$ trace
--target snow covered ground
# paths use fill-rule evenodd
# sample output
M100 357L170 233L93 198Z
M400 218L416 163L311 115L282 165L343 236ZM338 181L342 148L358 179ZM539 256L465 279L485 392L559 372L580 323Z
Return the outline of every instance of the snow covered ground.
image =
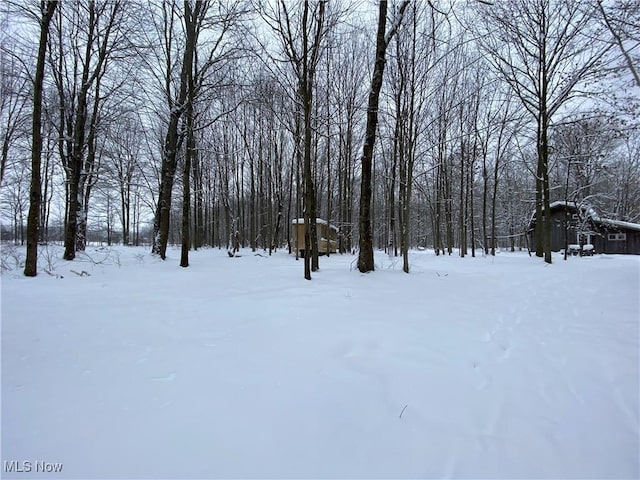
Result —
M179 250L170 250L167 262L158 261L143 248L89 249L92 261L54 262L58 279L43 273L34 279L23 278L17 269L2 275L2 460L7 478L460 478L639 478L640 256L596 256L546 264L523 253L502 252L494 258L437 257L431 252L412 252L412 274L401 273L401 261L377 253L377 272L363 275L356 271L354 255L324 257L311 283L304 280L302 263L283 253L259 257L244 249L241 258L229 258L225 251L207 249L191 253L191 268L179 268ZM61 474L36 472L39 462L63 463ZM16 472L29 465L31 473Z

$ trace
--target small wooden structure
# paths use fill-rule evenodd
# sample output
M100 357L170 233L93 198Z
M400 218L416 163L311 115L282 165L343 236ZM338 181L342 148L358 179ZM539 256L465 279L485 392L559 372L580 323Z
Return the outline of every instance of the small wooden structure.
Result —
M328 253L336 253L337 249L337 237L338 231L337 227L329 224L324 220L320 218L316 218L316 225L318 240L318 251L319 255L325 255ZM305 225L304 218L300 218L292 220L293 230L293 248L297 250L300 256L304 257L305 253Z
M600 216L592 206L586 204L578 205L573 202L556 201L550 204L551 216L551 251L561 251L567 241L569 253L582 255L591 255L595 253L618 254L640 254L640 224L605 218ZM534 211L529 224L530 247L535 250L535 231L538 227Z

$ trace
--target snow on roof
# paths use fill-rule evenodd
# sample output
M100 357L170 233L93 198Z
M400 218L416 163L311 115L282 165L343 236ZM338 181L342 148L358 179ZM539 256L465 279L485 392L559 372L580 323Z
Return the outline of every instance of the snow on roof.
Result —
M591 219L596 221L600 220L600 217L595 209L590 205L586 203L577 204L576 202L568 201L556 201L551 203L550 204L550 209L554 209L560 207L564 207L564 206L578 210L587 217ZM532 213L532 220L536 219L535 218L535 208Z
M598 219L598 214L592 206L587 203L578 204L572 201L556 201L551 203L550 204L550 209L552 209L565 206L571 208L578 209L589 217L594 219Z
M599 222L604 224L633 230L640 231L640 224L636 224L634 223L616 220L600 218Z
M304 224L305 221L304 218L299 218L297 219L293 219L291 223L294 224ZM326 220L320 218L316 218L316 224L328 225ZM330 226L331 229L338 231L338 228L332 224Z
M583 203L579 205L575 202L567 201L557 201L550 203L550 209L566 206L577 210L579 209L583 215L596 222L606 225L640 231L640 224L623 221L604 218L600 217L595 208L587 203ZM535 221L535 209L532 213L530 222Z
M577 208L577 206L575 202L567 201L568 202L562 201L557 201L550 203L550 209L556 208L560 206L566 206L570 207Z

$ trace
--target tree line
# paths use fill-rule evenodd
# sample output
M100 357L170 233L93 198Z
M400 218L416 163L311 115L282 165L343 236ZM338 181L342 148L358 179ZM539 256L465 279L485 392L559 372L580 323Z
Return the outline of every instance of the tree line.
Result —
M558 0L379 2L376 8L358 2L213 0L88 0L73 2L6 1L1 8L1 187L3 237L27 245L26 276L37 274L37 244L56 240L64 243L64 259L72 261L92 239L136 245L144 243L165 260L169 244L181 245L180 266L189 266L189 251L206 246L271 251L292 246L291 219L305 218L304 277L319 269L317 217L337 227L339 252L358 252L358 270L371 272L375 247L402 258L407 273L411 247L432 247L437 254L494 254L499 246L526 247L526 232L533 211L544 227L536 230L535 254L551 263L550 219L542 214L554 200L587 201L610 217L633 222L640 221L639 93L640 7L630 0L614 2Z

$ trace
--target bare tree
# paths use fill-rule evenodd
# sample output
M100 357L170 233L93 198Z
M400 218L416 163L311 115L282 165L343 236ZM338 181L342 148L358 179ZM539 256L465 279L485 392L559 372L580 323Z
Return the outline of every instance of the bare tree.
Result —
M187 144L182 180L183 184L183 205L182 216L187 218L182 223L182 243L181 266L187 266L190 243L189 232L191 224L190 201L191 163L197 163L196 133L194 129L210 126L221 116L221 112L214 118L201 118L201 124L196 128L196 101L206 88L212 94L208 73L222 62L233 56L235 51L226 40L242 12L239 2L219 3L204 1L184 0L182 12L178 15L178 5L175 0L170 4L163 3L161 17L157 23L163 50L154 57L162 61L162 72L154 71L156 65L150 65L150 69L162 85L163 95L167 103L169 117L163 142L159 192L154 221L152 252L165 259L169 238L173 188L179 156L185 139ZM178 39L175 30L177 21L181 21L184 29L184 43L177 48L179 60L175 58ZM174 78L174 71L180 70L178 78ZM209 35L201 35L206 29Z
M373 241L371 223L372 176L372 165L378 117L378 109L380 92L382 87L384 70L386 61L386 51L389 44L398 29L409 2L404 0L392 21L390 29L386 32L387 13L388 5L386 0L381 0L379 4L378 25L376 39L376 51L367 111L367 120L365 138L361 160L362 173L361 178L361 187L359 217L359 249L358 268L360 272L365 273L374 270Z
M360 132L359 113L364 107L366 96L364 89L366 70L365 66L366 60L364 52L366 44L362 34L357 32L350 32L349 41L339 45L333 52L334 59L333 66L334 77L330 89L332 93L332 101L335 105L335 122L338 134L337 149L337 186L338 192L337 205L338 213L336 218L339 229L338 246L340 253L350 252L353 246L354 222L353 218L356 188L356 167L357 143Z
M614 192L614 198L611 206L610 211L615 217L625 221L640 223L640 134L636 131L631 131L624 134L622 144L617 151L617 162L611 166L612 171L611 180L613 184L605 189L609 192Z
M117 0L109 2L92 0L85 3L72 3L60 5L54 23L52 47L49 57L55 86L58 94L58 149L66 177L65 259L73 260L78 250L85 250L88 206L92 187L97 179L99 156L99 130L103 103L119 86L116 81L109 89L105 82L109 64L122 44L126 25L124 4Z
M326 1L311 2L305 0L300 7L301 11L292 11L284 1L280 1L274 8L261 10L262 16L280 41L283 52L294 73L297 84L296 88L297 114L301 127L301 138L296 139L302 147L301 152L303 169L305 236L304 278L310 280L312 271L319 269L318 250L318 242L316 226L316 194L312 169L312 117L314 113L314 86L317 68L321 59L327 33L331 25L326 18Z
M32 141L31 168L31 183L29 199L29 210L27 224L27 247L24 274L26 276L37 276L37 252L39 219L41 196L41 170L42 136L41 126L42 108L42 98L46 53L49 27L57 5L56 1L47 0L40 3L40 34L36 68L34 77L33 100Z
M10 150L12 146L27 128L28 116L26 109L28 105L30 80L27 75L24 75L22 66L15 57L16 53L8 51L13 47L11 38L3 38L0 50L0 118L3 122L0 126L0 140L1 144L0 161L0 183L4 180Z
M154 222L152 253L160 255L161 259L166 259L166 252L169 235L170 219L173 189L179 149L183 140L183 136L179 130L180 119L186 110L189 81L201 26L206 14L206 3L196 1L194 5L190 1L184 0L183 20L185 31L185 39L179 85L178 94L174 97L170 88L171 74L173 67L169 53L167 57L167 66L166 77L167 89L166 93L170 108L169 119L163 147L160 186ZM174 2L171 11L171 17L167 19L165 10L165 25L169 25L165 33L170 36L173 31L173 17L176 6ZM173 41L172 37L167 41Z
M575 0L510 0L506 2L489 6L483 5L480 9L485 21L485 39L483 43L500 75L509 85L535 124L537 157L536 180L536 217L542 228L535 229L539 236L536 240L536 255L544 258L546 263L551 263L551 216L542 214L549 211L550 200L549 179L550 152L548 134L554 116L578 93L576 86L597 72L599 63L612 44L602 46L584 37L588 31L593 36L594 8Z
M134 197L141 181L141 160L144 137L144 133L139 119L132 111L122 110L119 114L120 121L109 125L105 130L105 134L107 143L106 148L103 181L107 188L116 189L119 196L119 214L122 232L122 241L125 246L133 243L132 230L132 225L135 219L132 213L134 205Z

